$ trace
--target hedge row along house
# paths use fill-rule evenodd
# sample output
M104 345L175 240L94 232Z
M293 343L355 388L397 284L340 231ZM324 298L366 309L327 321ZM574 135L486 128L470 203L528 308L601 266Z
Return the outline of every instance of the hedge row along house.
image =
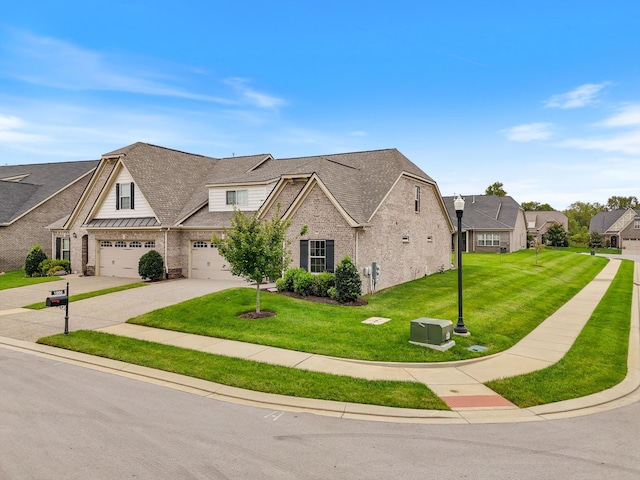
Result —
M51 225L51 245L69 240L72 269L90 275L137 277L138 259L152 248L163 256L166 278L185 277L211 279L230 278L225 262L211 242L213 234L223 235L235 208L268 219L280 204L282 216L292 222L288 232L293 258L292 267L301 267L313 272L331 271L344 256L349 255L360 270L376 261L382 270L377 288L384 288L430 274L450 265L451 256L450 241L453 225L435 181L395 149L283 159L276 159L270 154L225 158L206 157L143 143L137 143L104 155L75 206L65 220ZM370 291L369 279L363 275L364 292ZM309 228L303 237L296 237L304 224Z

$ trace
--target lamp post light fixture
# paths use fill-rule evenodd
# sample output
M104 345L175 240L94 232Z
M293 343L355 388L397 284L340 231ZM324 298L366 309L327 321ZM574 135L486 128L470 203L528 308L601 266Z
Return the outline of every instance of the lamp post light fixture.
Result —
M457 258L458 280L458 318L457 323L454 329L454 333L463 336L469 336L470 334L465 325L463 319L462 286L462 220L465 202L463 198L458 194L454 201L454 206L457 218Z

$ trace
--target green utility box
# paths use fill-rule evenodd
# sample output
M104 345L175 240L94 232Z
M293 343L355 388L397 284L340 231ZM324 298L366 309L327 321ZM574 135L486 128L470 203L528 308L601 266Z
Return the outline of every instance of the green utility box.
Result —
M452 322L448 320L444 320L428 318L421 318L411 321L410 330L410 343L429 347L441 350L445 350L452 347L455 343L452 339L454 326Z

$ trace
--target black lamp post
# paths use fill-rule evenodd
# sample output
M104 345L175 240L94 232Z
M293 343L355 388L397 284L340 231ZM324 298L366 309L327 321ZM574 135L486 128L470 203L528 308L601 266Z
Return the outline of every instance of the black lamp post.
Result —
M458 241L457 256L458 278L458 318L457 323L454 329L454 333L465 336L470 335L464 323L463 317L462 296L462 219L465 202L459 194L458 196L454 201L454 205L457 218L457 233Z

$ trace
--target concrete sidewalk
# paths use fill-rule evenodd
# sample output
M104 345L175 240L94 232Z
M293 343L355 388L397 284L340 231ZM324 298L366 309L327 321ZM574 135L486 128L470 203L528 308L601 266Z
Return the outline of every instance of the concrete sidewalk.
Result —
M96 328L101 331L218 354L304 369L371 379L418 381L425 384L450 405L452 412L412 410L287 397L248 391L160 371L6 338L0 338L0 344L7 348L24 349L43 355L49 355L111 371L216 398L273 408L312 412L350 418L362 418L387 421L438 422L470 423L532 421L582 415L630 404L640 399L640 361L639 334L640 314L638 300L640 286L640 263L635 265L634 288L627 378L614 388L584 398L524 409L516 407L483 385L485 381L539 370L558 361L570 348L608 288L620 265L620 260L612 260L591 283L520 342L509 350L489 357L452 363L428 364L388 364L341 359L177 332L121 323Z

